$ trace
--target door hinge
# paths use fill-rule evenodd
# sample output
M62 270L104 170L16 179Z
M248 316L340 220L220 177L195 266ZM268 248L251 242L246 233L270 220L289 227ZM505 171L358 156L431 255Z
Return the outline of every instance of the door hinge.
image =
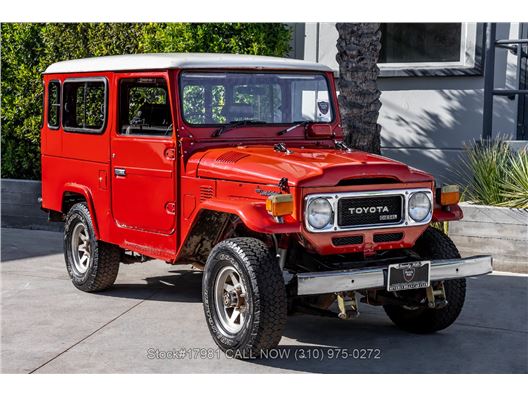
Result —
M165 158L169 160L174 160L175 158L175 149L173 148L167 148L164 152Z
M106 190L107 188L107 172L104 170L99 170L99 175L98 179L99 183L99 188L102 190Z
M167 204L166 202L165 208L167 212L167 213L171 214L175 214L176 205L175 202L168 202Z

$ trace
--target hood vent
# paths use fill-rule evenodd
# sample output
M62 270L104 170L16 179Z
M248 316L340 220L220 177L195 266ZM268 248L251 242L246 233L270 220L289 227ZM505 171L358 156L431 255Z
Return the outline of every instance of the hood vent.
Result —
M389 184L400 183L397 179L385 177L378 178L365 178L347 179L341 180L336 186L349 186L366 185L385 184Z
M248 156L249 155L241 152L234 151L230 151L220 155L216 160L216 162L225 163L235 163L244 158Z

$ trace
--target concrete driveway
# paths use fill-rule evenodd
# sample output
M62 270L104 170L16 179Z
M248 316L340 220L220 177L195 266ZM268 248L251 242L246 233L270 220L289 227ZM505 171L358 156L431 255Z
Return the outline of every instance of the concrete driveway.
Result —
M352 321L301 315L290 317L279 347L269 359L238 361L219 353L209 334L203 315L200 290L201 274L186 267L172 267L158 261L122 266L115 287L106 292L94 294L81 293L70 284L65 268L62 253L62 235L55 232L2 229L2 255L1 272L2 298L1 371L9 373L129 373L177 373L181 372L224 373L268 373L291 372L340 373L522 373L528 372L528 277L509 274L492 275L468 281L468 293L465 307L458 321L451 327L437 334L422 336L407 334L394 327L380 308L362 306L361 317ZM343 357L342 350L347 350L351 356Z

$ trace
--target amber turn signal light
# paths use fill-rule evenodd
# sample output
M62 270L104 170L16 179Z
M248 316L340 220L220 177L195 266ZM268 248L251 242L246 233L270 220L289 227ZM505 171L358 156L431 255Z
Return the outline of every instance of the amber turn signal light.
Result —
M266 203L266 209L273 217L278 217L294 213L293 212L293 199L291 194L277 194L279 195L274 195L267 198Z
M443 206L453 205L458 203L460 200L460 191L458 185L446 185L439 189L440 204Z

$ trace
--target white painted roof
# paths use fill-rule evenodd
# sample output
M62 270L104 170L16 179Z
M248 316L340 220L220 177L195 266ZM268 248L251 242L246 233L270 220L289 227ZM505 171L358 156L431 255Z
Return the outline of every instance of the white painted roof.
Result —
M253 69L257 70L264 69L304 70L319 71L333 71L328 67L322 64L293 59L263 56L227 54L185 53L162 53L160 54L143 54L96 57L65 61L52 64L46 69L45 74L60 73L111 71L152 70L181 68L192 69L202 68L207 69L212 68L217 69L234 68Z

